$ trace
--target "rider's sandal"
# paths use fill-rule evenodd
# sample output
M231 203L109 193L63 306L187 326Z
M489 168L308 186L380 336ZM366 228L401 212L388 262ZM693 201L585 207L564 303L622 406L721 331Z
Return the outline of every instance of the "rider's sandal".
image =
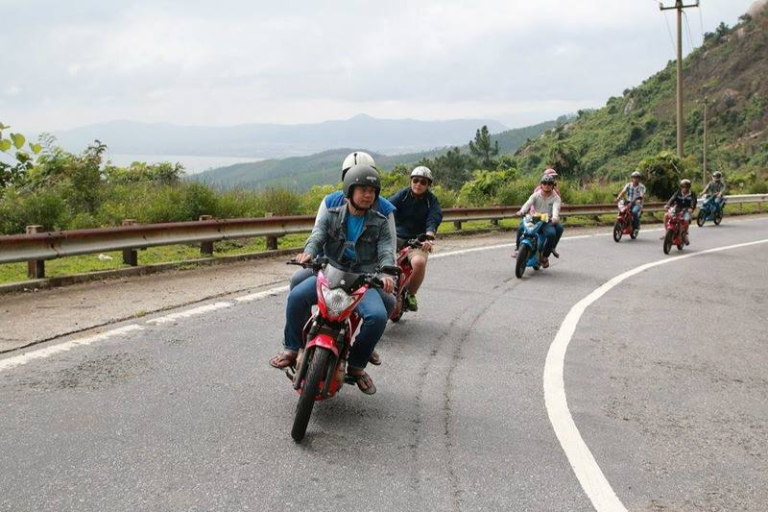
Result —
M548 268L549 266L549 259L547 258L542 258L541 260L541 264L543 268Z
M365 372L360 374L348 373L354 380L358 387L363 393L368 395L372 395L376 393L376 388L369 374ZM362 386L365 385L365 388Z
M270 359L269 363L272 367L283 370L290 367L294 365L297 359L297 353L289 351L282 351Z
M380 356L378 352L374 350L372 354L369 359L369 363L377 366L382 364L381 356Z

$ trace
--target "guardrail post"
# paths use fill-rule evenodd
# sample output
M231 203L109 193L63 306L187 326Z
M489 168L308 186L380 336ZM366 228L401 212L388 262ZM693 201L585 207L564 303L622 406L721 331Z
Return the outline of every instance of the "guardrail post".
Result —
M741 202L737 203L739 204L739 213L742 214L743 212L743 203Z
M498 227L499 225L499 219L491 219L491 225L495 227Z
M457 230L461 230L462 228L462 221L454 221L454 228Z
M28 262L28 272L27 274L29 279L41 279L45 277L45 260L32 260ZM26 234L32 234L40 232L43 230L43 226L39 225L31 225L26 227Z
M138 251L134 249L125 249L122 251L123 259L123 263L127 265L134 266L138 266ZM125 219L122 221L122 225L125 226L137 225L139 223L134 219Z
M266 236L266 250L278 250L278 240L276 236ZM273 212L266 212L265 217L269 218L274 216Z
M200 247L201 249L201 255L208 256L212 257L214 253L214 244L211 240L210 242L202 242ZM211 215L201 215L199 218L200 221L212 220L214 217Z

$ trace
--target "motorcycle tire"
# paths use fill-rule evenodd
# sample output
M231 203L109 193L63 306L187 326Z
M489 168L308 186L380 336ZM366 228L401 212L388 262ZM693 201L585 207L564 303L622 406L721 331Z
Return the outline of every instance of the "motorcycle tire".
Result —
M620 242L621 239L623 234L623 225L620 221L616 221L614 225L613 232L613 238L616 243Z
M721 222L723 217L722 212L719 212L715 214L713 221L716 226L719 226Z
M633 240L637 238L639 233L639 228L637 229L633 229L633 230L630 234L631 239Z
M674 236L674 230L668 229L665 236L663 244L663 248L664 254L669 254L671 250L673 244Z
M291 435L295 442L301 442L305 435L309 421L317 396L320 391L320 384L322 379L327 375L328 371L327 367L331 359L331 354L328 350L321 348L314 348L312 357L297 405L293 426L291 431Z
M516 261L515 274L518 279L522 278L524 273L529 255L530 248L526 244L521 244Z
M678 251L682 251L684 248L684 244L677 244L677 246L676 246L678 250Z
M706 216L705 212L700 210L699 212L696 220L699 227L703 227L703 224L704 226L706 220Z

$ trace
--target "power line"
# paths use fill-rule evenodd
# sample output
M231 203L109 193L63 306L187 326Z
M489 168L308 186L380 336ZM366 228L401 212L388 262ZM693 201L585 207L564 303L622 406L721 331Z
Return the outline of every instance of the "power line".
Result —
M686 31L687 33L690 46L690 50L692 51L696 49L696 45L694 44L687 14L683 11L683 16L685 23L686 27Z
M674 55L676 51L676 47L673 35L668 21L667 16L663 16L669 37L670 42L672 47L672 51L673 55Z

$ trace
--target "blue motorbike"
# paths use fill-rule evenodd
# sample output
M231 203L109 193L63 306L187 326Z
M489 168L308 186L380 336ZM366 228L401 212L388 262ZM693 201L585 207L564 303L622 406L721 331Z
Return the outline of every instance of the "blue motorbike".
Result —
M696 220L698 226L701 227L709 220L713 221L715 225L719 225L721 223L723 215L723 210L725 203L724 198L719 207L715 199L716 199L716 195L712 195L702 199L702 203Z
M517 278L522 278L524 272L527 267L531 267L537 271L541 268L541 254L546 240L541 231L542 227L549 221L548 214L527 214L522 221L523 225L523 234L517 256L515 270L515 274Z

